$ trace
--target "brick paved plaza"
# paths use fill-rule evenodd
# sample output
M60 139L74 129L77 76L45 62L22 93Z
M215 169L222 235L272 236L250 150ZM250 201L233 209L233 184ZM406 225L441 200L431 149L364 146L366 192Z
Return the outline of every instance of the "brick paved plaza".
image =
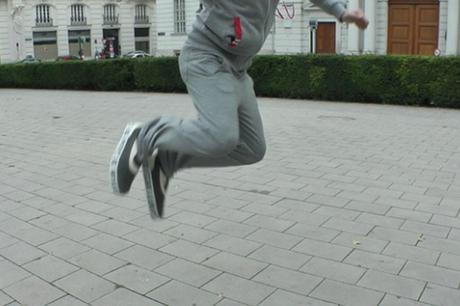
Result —
M165 220L150 221L141 178L127 197L116 197L109 191L108 162L126 122L147 120L162 113L187 117L195 116L187 95L159 94L16 90L0 90L0 305L101 306L194 305L198 306L279 305L413 306L417 305L460 306L460 111L392 106L265 99L260 99L269 152L263 162L249 167L187 170L178 174L170 187Z

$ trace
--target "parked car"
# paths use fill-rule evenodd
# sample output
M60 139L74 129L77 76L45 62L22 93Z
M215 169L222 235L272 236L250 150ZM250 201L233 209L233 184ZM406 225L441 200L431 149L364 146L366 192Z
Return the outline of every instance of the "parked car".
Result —
M42 61L38 59L37 60L34 56L30 55L28 55L22 60L18 62L20 63L24 63L28 64L33 63L39 63Z
M68 56L58 56L56 59L56 61L69 61L82 60L79 57L70 55L66 55Z
M152 56L150 54L145 52L146 51L131 51L124 55L123 57L130 58L143 58Z

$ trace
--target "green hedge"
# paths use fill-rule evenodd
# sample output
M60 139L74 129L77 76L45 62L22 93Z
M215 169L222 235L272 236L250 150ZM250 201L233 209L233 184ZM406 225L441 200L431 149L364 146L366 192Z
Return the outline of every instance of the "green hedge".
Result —
M263 96L290 98L400 104L460 108L460 57L447 57L437 58L433 57L383 56L325 56L299 55L297 56L262 56L256 57L249 73L254 77L256 94ZM163 57L138 60L118 60L29 64L18 64L0 65L0 87L98 90L127 90L173 92L185 92L185 87L180 77L176 58Z

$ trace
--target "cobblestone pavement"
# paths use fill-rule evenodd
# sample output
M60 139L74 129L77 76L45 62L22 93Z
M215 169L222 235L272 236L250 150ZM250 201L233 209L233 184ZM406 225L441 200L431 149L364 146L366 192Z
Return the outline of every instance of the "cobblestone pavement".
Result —
M22 90L0 90L0 305L98 306L191 305L264 305L293 306L297 305L404 306L426 305L458 306L460 302L460 111L407 107L266 99L259 99L269 147L265 161L249 167L187 170L178 174L171 186L167 204L167 217L161 221L149 220L141 178L127 197L117 197L109 192L108 161L126 121L146 120L162 113L187 117L195 115L186 95Z

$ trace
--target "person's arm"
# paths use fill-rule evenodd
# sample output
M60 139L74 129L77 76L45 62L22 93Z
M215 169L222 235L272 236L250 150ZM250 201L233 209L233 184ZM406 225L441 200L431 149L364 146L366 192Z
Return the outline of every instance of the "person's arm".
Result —
M314 4L318 6L326 12L330 14L335 16L340 22L352 23L356 24L360 29L366 29L368 25L369 21L364 15L363 11L360 9L350 11L346 9L345 1L341 0L309 0Z

